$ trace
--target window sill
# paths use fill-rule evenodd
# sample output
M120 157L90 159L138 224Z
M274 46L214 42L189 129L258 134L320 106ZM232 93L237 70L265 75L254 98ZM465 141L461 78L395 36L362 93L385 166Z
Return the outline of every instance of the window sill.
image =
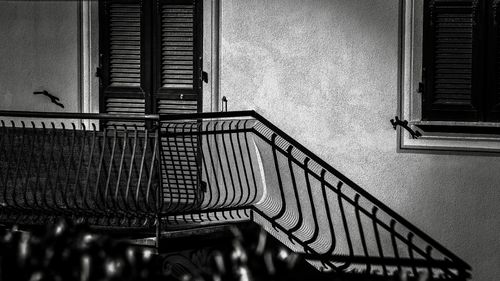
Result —
M500 124L496 123L464 122L419 121L413 121L408 124L413 130L417 130L421 132L422 136L417 139L413 139L404 129L398 129L399 152L450 154L492 155L496 156L500 155Z
M414 126L425 132L424 135L430 135L438 133L455 134L459 134L471 137L478 137L483 135L486 136L492 136L497 135L496 139L500 137L500 123L486 122L460 122L438 121L413 121L408 123Z

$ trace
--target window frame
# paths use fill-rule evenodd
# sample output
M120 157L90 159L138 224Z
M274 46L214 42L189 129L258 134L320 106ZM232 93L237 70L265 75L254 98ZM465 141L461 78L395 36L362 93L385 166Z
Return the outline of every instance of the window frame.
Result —
M419 91L419 84L422 80L423 54L423 32L424 0L402 0L399 4L399 38L398 103L397 115L400 119L408 121L410 128L420 131L423 136L415 139L405 130L397 126L397 152L448 154L499 155L500 155L500 123L494 122L471 122L449 121L422 121L422 95ZM453 128L461 128L460 132L453 132Z

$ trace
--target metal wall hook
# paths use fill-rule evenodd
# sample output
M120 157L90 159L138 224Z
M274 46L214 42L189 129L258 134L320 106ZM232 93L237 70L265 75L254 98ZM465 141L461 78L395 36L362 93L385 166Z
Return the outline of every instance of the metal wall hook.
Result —
M422 136L422 134L417 130L415 130L415 131L408 126L408 121L404 120L400 120L396 115L395 118L390 120L391 123L395 131L398 125L408 131L413 139L416 139Z

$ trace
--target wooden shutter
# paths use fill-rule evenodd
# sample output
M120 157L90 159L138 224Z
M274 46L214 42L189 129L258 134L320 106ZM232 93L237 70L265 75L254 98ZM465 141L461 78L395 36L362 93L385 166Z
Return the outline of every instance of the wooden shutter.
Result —
M202 1L188 0L159 0L157 15L156 45L157 49L155 93L155 107L158 113L174 114L179 113L195 113L201 111L201 75L202 25Z
M203 18L201 0L105 0L100 2L100 28L102 73L101 78L101 112L117 114L136 114L153 113L168 114L201 112L201 92L202 88L201 79L202 30ZM178 125L164 124L164 128L175 134L162 136L162 150L163 180L166 200L178 209L187 206L194 207L200 200L199 165L200 159L198 136L182 136L182 130L196 131L198 127L196 122Z
M109 0L100 2L101 7L100 11L100 56L101 70L100 111L104 113L142 115L151 111L147 109L149 88L147 84L148 80L146 76L148 63L144 54L145 45L145 30L144 26L145 17L142 16L145 8L142 1L136 0Z
M203 17L201 0L157 0L155 40L155 76L153 100L156 112L162 114L196 113L201 111L201 94L202 86L201 82L202 60L202 29ZM164 174L162 175L165 189L165 199L169 204L170 208L178 209L189 208L196 208L201 202L201 197L199 168L201 163L199 138L195 135L174 135L183 132L196 132L199 125L194 121L188 124L165 124L164 128L173 134L162 138Z
M487 9L488 35L488 50L487 54L489 59L486 61L487 65L487 89L485 92L487 93L486 112L486 121L500 121L500 30L499 26L500 20L500 0L489 0Z
M426 0L424 11L424 37L423 80L424 86L422 116L424 120L444 120L477 121L482 120L481 97L483 73L482 69L481 34L483 16L481 7L482 3L476 0Z

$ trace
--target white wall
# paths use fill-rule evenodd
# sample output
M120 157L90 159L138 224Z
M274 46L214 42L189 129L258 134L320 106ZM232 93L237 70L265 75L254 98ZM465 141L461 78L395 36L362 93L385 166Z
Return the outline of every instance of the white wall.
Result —
M331 164L473 266L473 281L496 280L500 274L500 172L500 162L496 157L396 153L396 134L389 121L397 114L398 42L398 0L310 0L280 0L270 1L248 0L232 0L221 3L221 96L227 96L229 110L255 109Z
M78 32L78 1L0 1L0 110L63 111L76 112L80 111L79 79ZM39 95L33 95L33 91L46 91L60 98L65 107L61 108L51 102L47 97Z

